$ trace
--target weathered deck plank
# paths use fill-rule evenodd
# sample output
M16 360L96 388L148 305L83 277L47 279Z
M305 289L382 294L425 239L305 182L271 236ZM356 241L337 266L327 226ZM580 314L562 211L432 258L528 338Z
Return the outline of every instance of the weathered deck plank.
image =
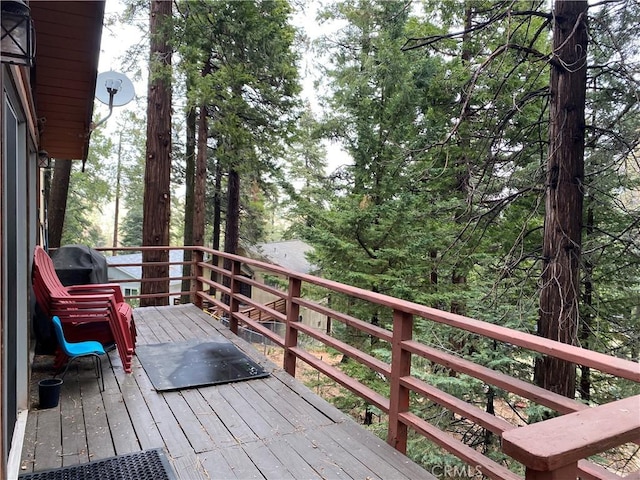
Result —
M183 390L183 397L190 407L193 413L203 427L208 433L211 439L212 445L219 448L237 444L236 440L210 405L205 399L200 391L196 389Z
M41 470L151 448L164 448L180 479L239 478L278 479L309 478L362 479L366 478L425 479L434 478L284 372L248 343L234 335L217 321L191 304L173 307L152 307L135 310L139 344L175 342L199 338L228 338L272 375L262 379L169 392L156 392L137 358L133 358L133 374L124 374L118 355L111 351L108 361L104 361L105 391L101 392L94 372L84 364L67 374L59 407L47 410L32 410L27 421L32 430L25 438L22 458L24 471Z
M266 480L295 480L295 477L288 471L286 467L264 443L260 442L253 442L242 445L244 450L254 465L256 465Z
M133 427L142 450L164 447L164 443L155 421L148 407L137 380L142 376L146 375L135 356L132 363L134 372L130 375L122 375L120 382L120 386L124 403L132 422Z
M234 439L236 443L243 443L257 441L258 437L250 427L221 393L219 387L208 387L201 390L204 398L213 409L229 432Z
M200 453L209 450L214 442L206 430L183 397L182 392L177 391L173 392L167 392L164 396L170 409L188 440L195 453Z
M325 453L328 453L318 448L317 444L309 439L305 434L300 435L290 435L286 436L282 439L286 443L285 452L288 450L294 450L300 457L307 464L322 478L326 478L343 479L350 478L340 464L337 464L335 459Z
M60 408L62 435L62 466L68 466L88 462L89 458L87 449L86 434L84 419L84 408L78 408L78 403L82 402L82 398L78 379L83 373L77 373L74 375L70 375L65 379L66 387L61 393Z
M50 409L44 410L38 413L37 429L35 452L33 462L33 467L34 471L45 469L57 468L62 466L62 442L60 412L60 406Z
M114 456L116 454L114 446L112 442L105 442L103 439L110 434L110 428L106 408L101 395L96 391L101 387L87 381L87 385L83 381L80 385L82 397L82 403L86 433L86 447L91 459L96 458L106 458ZM68 376L75 375L75 371L67 374ZM102 374L109 375L106 371Z

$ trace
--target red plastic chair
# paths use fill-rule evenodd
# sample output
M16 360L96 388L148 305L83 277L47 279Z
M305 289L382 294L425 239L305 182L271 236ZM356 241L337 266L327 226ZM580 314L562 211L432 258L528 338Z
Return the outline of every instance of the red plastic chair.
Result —
M43 248L37 245L34 253L33 276L33 287L39 306L48 317L58 316L64 326L66 338L73 342L89 340L95 340L103 344L115 342L125 372L131 373L131 360L135 351L136 331L131 307L125 303L119 286L111 284L93 284L70 286L63 286L56 273L53 262ZM66 355L59 349L56 356L56 368L60 367L66 359Z

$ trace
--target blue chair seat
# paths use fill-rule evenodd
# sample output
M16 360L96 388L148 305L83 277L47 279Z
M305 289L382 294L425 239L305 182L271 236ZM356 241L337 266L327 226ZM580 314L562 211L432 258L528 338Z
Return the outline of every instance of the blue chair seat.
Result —
M102 344L96 341L84 341L80 342L72 343L67 343L65 349L63 349L69 357L75 357L89 355L93 354L96 355L102 355L106 353Z

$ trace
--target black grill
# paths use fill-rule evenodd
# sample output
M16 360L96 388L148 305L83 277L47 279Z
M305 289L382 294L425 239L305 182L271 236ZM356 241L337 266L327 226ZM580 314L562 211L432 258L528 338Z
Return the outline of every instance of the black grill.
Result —
M171 467L166 456L161 449L152 449L144 451L107 458L86 463L43 471L21 474L18 480L155 480L176 480L176 476Z

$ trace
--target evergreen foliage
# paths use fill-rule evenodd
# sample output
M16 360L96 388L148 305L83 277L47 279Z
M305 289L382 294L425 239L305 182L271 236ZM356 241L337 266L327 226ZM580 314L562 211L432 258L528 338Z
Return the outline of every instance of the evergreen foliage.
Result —
M292 48L296 32L289 23L290 7L287 1L259 2L191 1L178 4L182 20L179 24L177 48L184 60L181 66L193 83L190 93L189 104L201 106L200 114L209 116L210 144L213 148L209 170L213 177L217 168L240 177L240 191L230 193L239 196L239 211L227 212L227 239L243 237L251 243L264 238L264 201L274 195L269 176L279 169L278 162L293 131L299 89L296 63L297 55ZM239 231L229 232L229 217L240 217Z
M84 172L82 172L82 165L78 162L72 163L72 168L61 245L76 244L81 244L93 247L106 245L107 232L102 230L99 219L103 212L102 207L106 204L112 193L113 186L108 180L114 178L111 165L106 161L113 147L112 141L97 131L92 136L92 141Z
M330 4L321 16L345 26L319 44L323 57L332 59L323 72L328 80L327 110L321 124L325 137L342 142L354 163L319 183L315 195L297 195L295 231L316 248L312 260L328 278L455 312L533 333L538 315L544 209L545 168L548 151L549 62L551 55L551 16L546 2L426 2L422 13L404 3L349 0ZM627 358L638 358L633 344L638 332L638 219L638 165L634 152L638 142L636 82L628 74L638 69L633 2L620 1L612 8L593 8L591 19L587 132L581 306L582 344L590 348ZM413 338L529 380L534 357L441 326L416 325ZM503 405L515 401L501 392L445 370L435 370L419 362L414 367L432 385L491 410L499 398ZM624 381L593 377L583 369L584 399L603 403L632 388ZM391 315L347 299L331 298L353 316L389 328ZM439 424L491 452L497 446L494 438L452 420L448 425ZM385 345L373 345L347 328L337 327L336 335L383 359L388 353ZM441 414L429 406L420 414L428 419ZM540 413L531 411L530 422Z

